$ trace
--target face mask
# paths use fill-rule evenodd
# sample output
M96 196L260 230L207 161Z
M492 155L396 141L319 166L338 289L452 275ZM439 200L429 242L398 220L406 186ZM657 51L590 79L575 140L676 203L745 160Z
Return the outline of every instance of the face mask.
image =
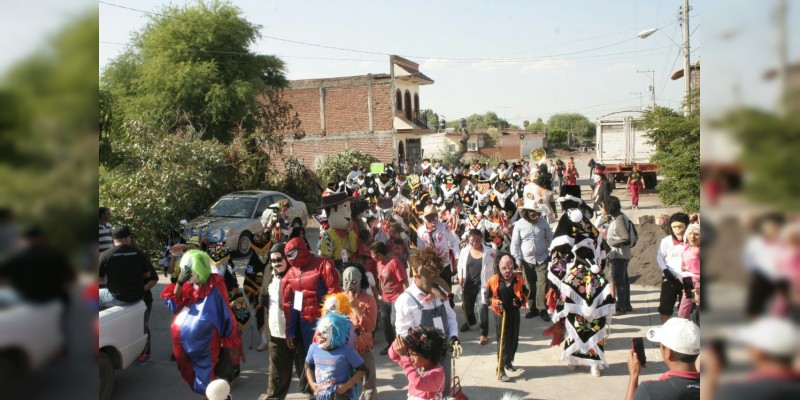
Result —
M600 175L596 174L592 174L592 180L595 181L595 182L600 180Z
M343 275L343 288L345 291L358 292L360 288L360 284L362 277L361 272L357 268L353 267L349 267L344 270Z

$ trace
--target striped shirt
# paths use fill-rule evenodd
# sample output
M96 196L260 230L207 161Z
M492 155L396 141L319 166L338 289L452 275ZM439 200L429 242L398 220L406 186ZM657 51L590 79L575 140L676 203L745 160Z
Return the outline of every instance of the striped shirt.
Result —
M106 223L108 224L104 225L99 225L99 252L101 253L106 250L113 247L112 228L111 224Z

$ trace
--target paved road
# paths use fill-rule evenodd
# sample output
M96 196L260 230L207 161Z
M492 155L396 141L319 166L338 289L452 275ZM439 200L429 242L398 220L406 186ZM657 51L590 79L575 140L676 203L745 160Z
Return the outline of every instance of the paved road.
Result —
M499 398L502 393L511 392L529 399L553 399L569 397L573 399L618 399L624 395L627 383L627 369L625 362L632 337L644 335L649 327L659 322L656 313L658 292L652 288L634 286L632 296L635 313L614 319L612 333L606 347L610 367L601 378L592 377L586 368L568 372L560 358L561 349L549 346L549 340L541 335L546 323L538 319L522 320L520 343L516 363L522 370L510 376L515 380L506 384L495 380L496 341L482 347L478 343L478 333L474 329L461 335L465 355L457 361L456 369L466 393L472 399ZM172 317L162 302L156 301L151 318L153 362L143 367L132 366L116 373L114 399L124 400L163 399L181 400L198 398L181 379L175 363L170 360L171 343L169 328ZM267 389L267 353L255 351L260 339L254 333L250 349L252 331L248 329L243 335L246 361L242 366L242 376L232 384L234 399L255 399ZM379 392L382 399L404 399L407 381L401 370L385 356L376 356ZM647 352L649 366L643 379L653 379L665 371L656 347L649 346ZM315 247L318 229L308 228L308 240ZM167 279L162 277L153 292L156 297L167 283ZM376 334L376 349L385 346L382 332ZM244 260L234 260L241 279ZM457 312L460 323L464 317L457 302ZM303 399L299 394L291 394L288 399ZM490 325L490 336L494 337L494 321Z

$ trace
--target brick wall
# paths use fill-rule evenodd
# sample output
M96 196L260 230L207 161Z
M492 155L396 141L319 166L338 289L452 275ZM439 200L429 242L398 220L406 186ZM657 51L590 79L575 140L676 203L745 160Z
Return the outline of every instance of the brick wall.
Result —
M320 112L319 89L310 88L306 89L284 90L281 97L292 105L293 111L297 112L301 122L301 131L312 133L320 133ZM290 132L284 132L287 134Z
M368 86L364 84L365 85L324 88L325 96L325 126L327 134L369 131Z
M374 128L376 132L387 131L391 131L393 127L392 106L392 96L391 83L372 84L373 98L373 112Z
M336 154L348 149L355 149L372 155L380 162L388 163L393 161L393 133L375 134L365 132L337 135L328 135L324 137L317 135L298 140L287 139L281 161L292 155L312 170L316 169L316 164L328 156ZM276 165L280 170L282 165Z

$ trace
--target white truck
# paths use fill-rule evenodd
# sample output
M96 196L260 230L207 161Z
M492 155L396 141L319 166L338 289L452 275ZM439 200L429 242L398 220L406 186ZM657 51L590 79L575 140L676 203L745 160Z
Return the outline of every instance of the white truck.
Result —
M147 340L147 336L144 329L144 316L146 308L143 300L128 306L115 306L99 311L99 344L100 399L105 400L110 399L114 385L114 371L124 369L134 362L144 349Z
M630 116L609 116L596 119L596 155L595 162L605 166L608 178L612 185L616 182L625 182L632 171L633 163L637 165L647 188L652 188L656 186L658 166L650 161L651 157L655 151L655 146L649 143L649 139L645 136L647 132L639 127L642 118Z

